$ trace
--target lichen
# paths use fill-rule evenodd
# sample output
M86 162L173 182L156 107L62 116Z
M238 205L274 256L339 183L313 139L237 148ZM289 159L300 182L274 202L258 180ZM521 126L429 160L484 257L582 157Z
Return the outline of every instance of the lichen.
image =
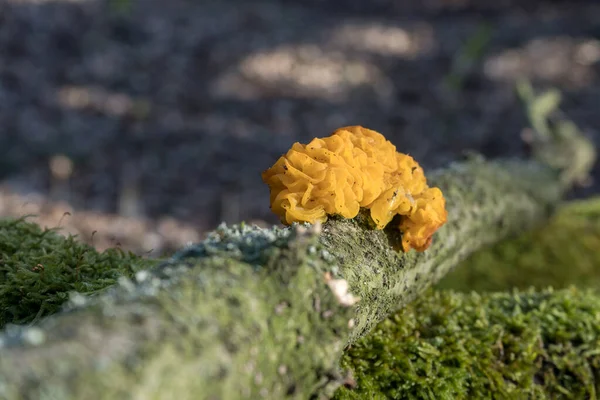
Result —
M341 365L354 372L358 384L356 390L341 389L336 395L337 400L370 398L377 399L409 399L568 398L595 398L599 386L600 366L599 348L600 304L597 290L600 286L600 198L566 202L547 223L532 230L500 242L474 254L441 281L436 292L431 292L384 322L347 352ZM554 291L545 288L566 288L575 283L580 289ZM439 292L439 288L456 289L467 293ZM524 290L533 286L539 291L509 292L515 288ZM489 291L505 291L504 293L484 294ZM583 287L597 291L581 291Z
M344 346L352 314L351 304L343 304L348 293L332 287L326 273L332 274L314 230L298 225L290 229L261 230L250 226L222 226L204 243L188 248L145 274L135 274L135 282L124 279L101 295L70 306L69 312L62 313L37 325L44 337L44 342L31 344L29 329L14 326L0 337L5 342L0 349L0 399L43 398L46 393L58 393L61 399L95 398L100 399L130 398L161 399L174 396L184 399L244 398L305 399L317 394L332 393L337 386L338 361ZM259 246L252 253L247 238ZM62 368L55 369L57 358Z
M530 229L546 219L560 197L560 192L554 183L555 174L536 163L504 160L492 162L481 160L473 160L462 163L455 163L441 170L431 172L431 181L446 194L448 201L448 221L436 234L437 238L426 252L400 252L393 250L401 240L393 227L382 230L366 229L368 216L365 209L355 219L331 218L324 226L320 240L335 257L341 271L340 275L348 281L351 292L362 300L357 306L356 325L351 334L350 342L369 332L376 324L404 305L412 301L431 285L435 283L457 264L478 249L514 233Z

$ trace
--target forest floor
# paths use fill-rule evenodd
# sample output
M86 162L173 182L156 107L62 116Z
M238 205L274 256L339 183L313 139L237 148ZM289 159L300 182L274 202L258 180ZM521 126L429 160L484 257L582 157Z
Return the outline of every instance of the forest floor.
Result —
M441 166L471 150L491 158L526 154L520 135L527 122L513 88L518 77L530 78L537 88L557 87L564 92L563 111L600 145L600 4L596 1L528 1L526 10L510 1L431 0L423 2L337 0L328 2L281 0L254 1L240 0L130 0L95 1L0 0L0 216L35 214L41 224L79 235L81 239L100 248L117 245L139 253L158 255L198 240L221 221L232 223L243 220L266 224L277 223L268 206L268 189L259 175L294 143L329 134L344 125L362 125L381 132L402 151L415 157L428 170ZM581 197L600 192L600 167L594 169L595 184L574 194Z

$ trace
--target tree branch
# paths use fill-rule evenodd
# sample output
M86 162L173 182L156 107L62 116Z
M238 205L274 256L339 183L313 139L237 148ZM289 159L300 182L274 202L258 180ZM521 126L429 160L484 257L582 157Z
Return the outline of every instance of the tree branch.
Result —
M184 398L205 399L254 398L308 398L312 396L330 396L342 381L337 368L344 347L362 336L391 313L409 302L468 255L485 245L543 222L581 172L564 175L578 160L558 166L538 161L503 160L494 162L472 159L433 173L428 180L443 190L449 213L448 223L434 235L434 244L423 253L396 251L400 239L395 231L370 229L364 214L352 220L333 218L321 227L294 226L290 229L265 230L244 225L217 229L204 243L185 249L153 270L137 273L134 283L125 279L106 293L89 299L78 295L70 303L69 309L33 327L13 327L0 336L0 397L10 399L142 398L147 399ZM575 139L562 142L566 155L583 154L570 146L589 149L591 145L578 134ZM547 145L557 152L556 143L547 140L534 143L538 150ZM361 299L354 307L352 295Z

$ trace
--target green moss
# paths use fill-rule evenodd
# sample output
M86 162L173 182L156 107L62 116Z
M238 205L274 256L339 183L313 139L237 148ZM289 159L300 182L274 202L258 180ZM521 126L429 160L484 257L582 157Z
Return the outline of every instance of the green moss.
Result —
M439 283L438 287L454 289L462 291L496 291L531 287L544 288L549 286L560 288L573 284L579 287L600 287L600 211L600 197L587 200L571 202L562 207L548 223L534 230L510 239L499 242L491 247L474 254L462 264L458 266Z
M55 313L68 298L70 292L75 291L88 294L92 294L115 283L120 276L131 277L136 271L153 265L155 261L139 257L134 254L125 252L119 249L110 249L101 253L89 246L79 242L74 236L64 237L51 230L43 230L38 226L23 219L15 220L0 220L0 328L9 323L23 324Z
M600 385L600 298L596 292L571 288L556 292L551 290L488 294L465 294L446 291L431 293L378 325L372 334L358 342L347 351L342 362L343 367L354 372L357 385L355 389L342 388L336 392L336 400L359 399L538 399L544 398L595 399Z

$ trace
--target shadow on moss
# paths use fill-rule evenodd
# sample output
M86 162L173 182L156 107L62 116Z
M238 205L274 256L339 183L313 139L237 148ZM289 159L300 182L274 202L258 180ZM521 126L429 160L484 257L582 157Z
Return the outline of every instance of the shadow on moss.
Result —
M35 224L27 222L25 218L15 220L0 220L0 329L9 323L18 324L25 324L57 312L73 291L89 294L93 294L115 283L120 276L130 277L137 271L153 266L157 261L142 258L132 253L125 252L119 249L110 249L100 253L91 247L80 242L73 236L63 237L54 230L43 230Z

